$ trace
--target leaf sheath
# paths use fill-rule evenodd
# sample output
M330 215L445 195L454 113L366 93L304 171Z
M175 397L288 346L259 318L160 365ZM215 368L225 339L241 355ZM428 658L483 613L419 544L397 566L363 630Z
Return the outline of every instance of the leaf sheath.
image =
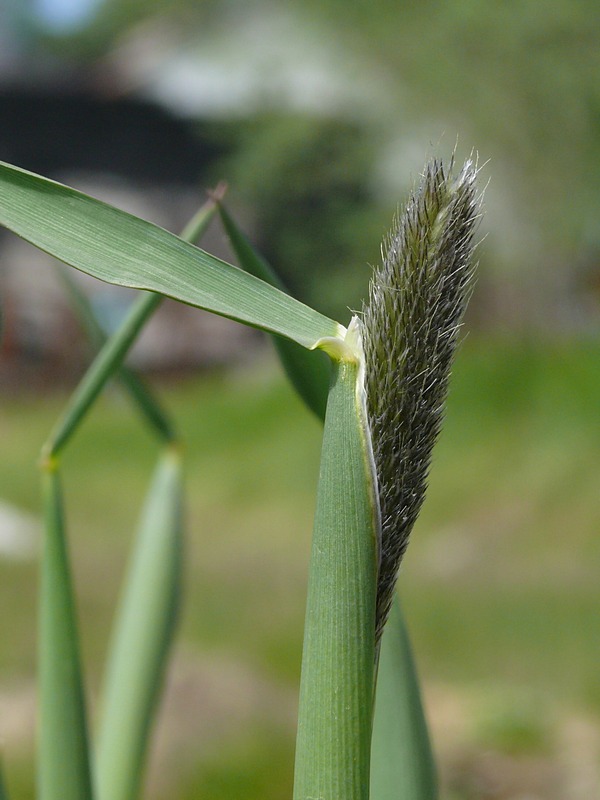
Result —
M365 800L368 796L374 662L376 577L377 569L377 515L375 511L371 467L366 455L362 411L356 389L358 367L356 363L343 361L334 364L326 415L310 568L301 681L295 775L294 800L312 800L316 798L342 798L346 800Z
M92 794L86 716L72 584L66 543L61 492L58 476L51 466L44 473L43 482L46 528L43 553L40 598L40 730L38 782L39 800L92 800Z

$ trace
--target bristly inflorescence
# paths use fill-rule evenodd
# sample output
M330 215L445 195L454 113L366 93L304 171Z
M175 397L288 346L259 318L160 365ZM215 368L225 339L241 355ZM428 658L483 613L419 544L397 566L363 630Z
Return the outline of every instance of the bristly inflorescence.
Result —
M480 205L475 186L476 166L469 160L457 176L436 160L427 166L420 182L383 246L383 265L373 273L368 301L363 309L361 326L365 359L365 383L368 414L378 486L381 517L381 555L377 603L377 638L381 635L391 605L399 567L412 529L424 499L432 449L441 426L451 366L462 318L470 293L473 274L472 255Z

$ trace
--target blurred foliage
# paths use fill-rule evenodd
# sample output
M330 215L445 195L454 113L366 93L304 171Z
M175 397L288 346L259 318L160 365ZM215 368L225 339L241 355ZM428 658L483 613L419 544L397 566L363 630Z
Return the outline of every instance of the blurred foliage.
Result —
M186 37L190 24L199 31L219 13L220 0L203 0L199 3L194 3L189 0L171 0L167 9L163 0L101 0L91 14L87 25L63 33L46 29L31 11L32 0L25 0L19 13L19 26L48 52L61 58L84 64L92 64L118 43L132 28L154 18L168 19L170 27L178 32L182 39Z
M498 697L487 696L475 726L477 739L487 744L490 748L508 754L547 753L550 749L550 731L552 723L543 704L529 692L513 692L512 697L505 693Z
M168 39L190 53L235 36L256 17L290 13L309 38L316 25L334 50L347 54L348 82L369 73L374 83L371 110L358 109L350 122L269 114L239 124L234 157L223 174L253 211L268 256L287 274L290 285L329 314L357 301L369 276L364 264L378 259L378 240L389 223L393 206L432 149L447 155L457 142L460 159L476 145L483 160L492 159L481 181L491 176L484 232L491 232L483 252L487 285L480 288L486 319L506 317L509 325L527 320L547 327L590 328L598 312L600 277L600 19L595 0L531 0L492 5L481 0L428 0L414 5L387 1L349 4L340 0L310 0L283 8L270 0L176 0L166 6L161 0L103 0L87 28L64 38L37 31L47 49L91 66L145 22L168 31ZM264 56L273 59L269 42L256 39L242 54L250 68ZM342 277L341 266L358 265L351 277Z
M459 130L479 143L485 156L497 153L511 168L529 213L541 222L552 223L547 235L573 244L600 214L600 138L600 18L595 0L531 0L492 5L481 0L432 0L400 6L393 0L383 0L375 5L364 3L349 4L342 0L305 0L301 10L335 31L336 40L367 63L376 65L393 78L388 84L390 117L402 123L401 135L409 137L426 123L436 136L442 132L435 118L446 124L448 132ZM274 5L264 0L241 4L239 0L177 0L166 7L161 0L105 0L88 28L70 39L80 45L80 53L105 51L128 28L144 19L165 17L189 43L190 31L197 31L198 46L219 20L232 21L242 11L246 16L253 9L268 16Z
M349 321L348 308L355 308L365 294L370 272L366 264L378 258L378 250L384 227L381 208L373 199L365 178L372 170L375 155L363 128L339 120L303 115L279 115L262 116L229 125L229 134L236 142L232 155L217 167L231 185L230 198L252 209L253 221L261 251L273 265L294 294L309 304L345 323Z
M439 116L449 124L448 131L460 130L477 142L486 158L497 153L509 168L523 202L521 209L543 226L550 241L573 245L600 216L600 20L596 0L531 0L490 5L483 0L433 0L400 6L392 0L385 0L374 7L367 4L348 4L340 0L306 0L305 7L329 23L350 47L396 76L397 96L390 96L390 106L400 108L408 128L422 130L423 122Z

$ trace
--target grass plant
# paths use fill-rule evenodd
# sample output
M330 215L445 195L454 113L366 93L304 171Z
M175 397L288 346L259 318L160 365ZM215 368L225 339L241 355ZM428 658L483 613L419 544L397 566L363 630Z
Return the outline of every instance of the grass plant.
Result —
M295 800L367 800L371 787L373 800L431 800L435 795L435 774L411 655L399 609L387 626L399 564L422 501L433 444L438 433L452 357L470 283L472 243L478 212L474 185L476 170L469 162L456 176L436 161L429 166L387 244L382 268L374 274L369 302L347 327L300 303L276 286L277 279L246 241L216 196L184 235L192 239L218 206L243 269L230 266L174 235L59 184L8 165L0 165L0 223L70 266L103 280L146 291L115 335L105 342L43 450L42 466L46 488L47 530L42 570L40 650L41 710L38 785L42 800L132 800L139 795L144 756L173 630L180 578L181 522L179 457L171 427L149 393L122 366L123 358L164 294L288 339L278 351L290 377L318 416L326 409L309 578L301 678L294 794ZM75 609L58 477L58 457L109 379L119 376L164 449L146 505L116 627L103 694L104 713L94 756L88 738ZM372 730L376 747L389 746L391 755L371 758ZM78 304L98 342L102 339L83 302ZM323 392L330 372L326 405Z

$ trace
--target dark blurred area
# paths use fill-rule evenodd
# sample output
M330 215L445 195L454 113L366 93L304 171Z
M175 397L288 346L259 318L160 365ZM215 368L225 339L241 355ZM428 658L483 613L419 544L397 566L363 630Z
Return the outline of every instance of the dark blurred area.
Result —
M595 0L534 0L491 4L478 0L360 3L320 0L291 4L254 0L0 0L0 159L73 186L177 233L220 180L228 183L227 207L298 298L345 323L360 306L384 236L429 156L477 158L484 197L478 281L465 325L470 334L458 359L449 412L421 529L409 552L404 584L441 768L444 800L591 800L600 784L600 693L597 677L598 538L600 295L600 15ZM191 513L201 531L207 518L219 541L195 563L190 606L202 621L187 621L183 635L188 650L175 666L149 797L274 798L289 795L303 594L304 522L309 529L314 489L297 477L318 463L318 433L280 388L262 388L239 368L261 354L265 340L253 330L167 301L145 331L133 351L131 365L154 375L201 376L192 393L185 381L172 381L173 401L190 441L190 474L200 487L215 474L214 501L192 498ZM9 455L0 494L21 509L36 510L37 498L14 476L34 462L19 450L29 434L34 453L59 410L27 406L33 390L72 387L92 355L51 259L0 230L0 390L10 401L0 430ZM18 722L31 717L31 635L10 654L0 654L0 704L17 761L10 779L29 798L31 732ZM115 535L101 551L92 521L80 567L90 578L83 613L106 627L110 603L93 559L109 574L125 547ZM133 294L75 275L107 333L117 328ZM7 598L18 601L24 580L33 592L33 567L8 565L2 574ZM95 517L128 506L135 473L123 455L122 500L107 494ZM97 453L120 447L124 434L107 411L103 431L89 434ZM227 260L233 259L222 231L214 223L201 246ZM247 514L254 542L236 540L237 558L227 543ZM173 782L160 771L181 757L181 772ZM196 407L198 395L217 421L205 424ZM100 493L104 481L82 457L81 475L93 475ZM127 432L130 455L145 450ZM275 483L285 512L272 508ZM207 712L215 737L198 722ZM102 647L87 644L92 664ZM84 507L73 513L89 525ZM238 476L238 460L252 477ZM288 466L292 451L302 466Z

